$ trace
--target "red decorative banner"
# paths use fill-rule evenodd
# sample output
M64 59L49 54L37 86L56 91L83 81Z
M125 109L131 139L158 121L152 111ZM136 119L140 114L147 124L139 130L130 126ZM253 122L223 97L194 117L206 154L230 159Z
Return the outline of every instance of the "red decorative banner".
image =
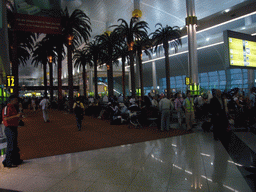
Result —
M15 30L20 31L26 31L38 33L55 34L61 34L61 18L44 17L40 16L28 15L24 14L20 14L16 13L15 15L16 21L14 27Z

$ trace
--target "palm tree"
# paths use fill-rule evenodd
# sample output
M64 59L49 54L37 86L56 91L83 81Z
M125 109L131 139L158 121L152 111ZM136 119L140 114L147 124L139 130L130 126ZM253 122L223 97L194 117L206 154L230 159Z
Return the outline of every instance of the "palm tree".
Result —
M70 16L68 12L68 11L67 7L64 12L64 16L62 18L62 35L67 39L66 44L68 55L67 53L68 65L68 77L69 97L69 110L71 114L73 111L73 107L72 109L73 103L73 89L72 58L72 53L75 49L77 47L83 43L88 41L90 34L91 30L90 23L91 25L90 20L88 16L82 11L78 9L74 10Z
M136 39L140 39L147 35L148 22L142 21L136 22L136 20L135 18L131 18L130 22L130 26L124 19L120 19L117 21L121 21L121 24L117 26L117 25L112 26L117 28L114 29L115 32L119 33L121 37L125 38L126 44L127 42L128 47L130 62L131 81L132 91L132 97L135 97L136 92L135 91L135 83L134 64L134 52L133 48L134 46L134 42Z
M181 39L181 35L180 28L176 26L172 27L166 25L166 27L162 27L162 24L158 23L157 22L156 26L158 25L160 26L156 31L151 34L154 46L155 46L155 51L159 50L160 52L159 45L163 44L164 51L165 57L165 62L166 76L167 94L167 98L170 98L171 91L170 86L170 75L169 56L169 43L170 45L170 46L175 48L176 51L179 45L182 45Z
M86 71L85 67L87 64L91 67L93 65L92 58L91 54L89 53L88 49L84 48L83 49L79 49L75 51L73 59L75 60L75 62L74 66L78 68L82 67L83 84L84 93L85 99L87 95L86 90L87 85L86 84Z
M15 21L14 12L14 8L11 2L7 1L6 5L7 15L7 20L9 28L8 27L9 47L10 45L9 51L10 51L9 55L11 59L12 65L12 75L13 73L15 83L14 88L14 94L18 96L18 81L19 77L18 68L19 64L21 64L25 65L28 60L29 60L30 56L30 52L33 51L34 42L35 42L37 38L37 34L29 32L20 31L16 33L13 29L14 21Z
M95 87L95 91L94 96L95 94L95 99L99 98L98 97L98 83L97 68L101 61L102 53L101 45L97 39L95 39L95 40L89 43L87 47L88 51L92 58L94 69L94 79Z
M118 44L120 41L121 40L119 35L118 34L114 32L110 33L105 32L104 34L96 36L96 37L101 45L103 52L105 52L105 56L104 59L102 57L103 62L106 62L107 68L108 86L108 91L109 97L112 97L114 94L113 89L114 91L113 78L113 64L114 60L116 63L117 59L117 56Z
M144 53L149 56L150 54L151 53L147 50L151 47L152 47L152 41L148 38L150 37L146 36L141 39L137 41L136 41L134 46L138 56L138 63L139 67L140 81L141 95L142 101L144 98L144 91L143 74L142 57L142 50L144 50Z
M56 59L57 56L55 51L51 43L53 42L50 42L45 39L41 41L36 44L35 49L32 56L32 65L33 63L36 68L39 64L41 64L43 65L44 75L45 96L47 96L47 70L46 72L47 65L49 62L50 76L52 76L52 63L54 63ZM51 80L50 84L52 87L52 78L49 80ZM49 57L52 57L51 61L50 61ZM51 89L52 91L52 88Z
M127 59L129 54L128 50L128 46L127 45L124 41L120 43L118 47L118 53L117 53L120 58L121 56L122 68L122 88L123 94L124 100L126 96L125 83L125 65L126 59Z
M65 48L64 50L65 39L62 35L58 34L48 34L42 39L47 41L52 42L52 45L56 51L58 57L57 61L58 69L58 76L57 74L58 82L58 108L60 109L62 105L62 78L61 80L62 72L62 62L65 56Z

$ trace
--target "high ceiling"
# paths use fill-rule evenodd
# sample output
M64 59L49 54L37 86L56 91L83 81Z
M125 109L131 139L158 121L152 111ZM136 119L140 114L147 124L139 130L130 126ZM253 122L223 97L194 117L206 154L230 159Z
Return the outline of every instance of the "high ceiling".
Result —
M61 4L62 8L68 7L70 13L75 9L80 9L84 11L89 17L91 21L92 30L91 34L92 38L97 35L101 34L106 31L108 26L114 25L118 24L117 20L121 18L129 21L135 8L139 8L142 12L142 16L141 20L148 22L150 28L149 33L153 32L155 29L155 24L160 23L164 26L166 25L184 27L185 23L186 13L186 0L62 0ZM206 17L234 6L241 3L253 2L256 0L195 0L195 5L196 13L198 20L202 19Z

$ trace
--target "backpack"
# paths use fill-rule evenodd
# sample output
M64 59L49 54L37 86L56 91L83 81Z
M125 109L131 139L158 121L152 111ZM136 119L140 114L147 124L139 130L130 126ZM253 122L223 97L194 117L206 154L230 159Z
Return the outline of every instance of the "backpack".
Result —
M75 115L83 115L83 108L81 107L81 103L80 102L76 102L76 108L75 106L74 111Z

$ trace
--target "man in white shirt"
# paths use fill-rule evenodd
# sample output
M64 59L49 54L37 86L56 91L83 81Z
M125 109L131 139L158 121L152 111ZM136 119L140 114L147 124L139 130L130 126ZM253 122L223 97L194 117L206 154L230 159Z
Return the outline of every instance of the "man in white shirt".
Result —
M44 120L44 122L49 122L48 108L50 103L48 98L46 95L41 101L39 105L42 107L43 116Z
M168 132L170 128L170 117L171 113L172 105L171 101L168 99L167 99L165 95L162 95L162 98L159 103L159 110L161 113L161 131L167 130Z

